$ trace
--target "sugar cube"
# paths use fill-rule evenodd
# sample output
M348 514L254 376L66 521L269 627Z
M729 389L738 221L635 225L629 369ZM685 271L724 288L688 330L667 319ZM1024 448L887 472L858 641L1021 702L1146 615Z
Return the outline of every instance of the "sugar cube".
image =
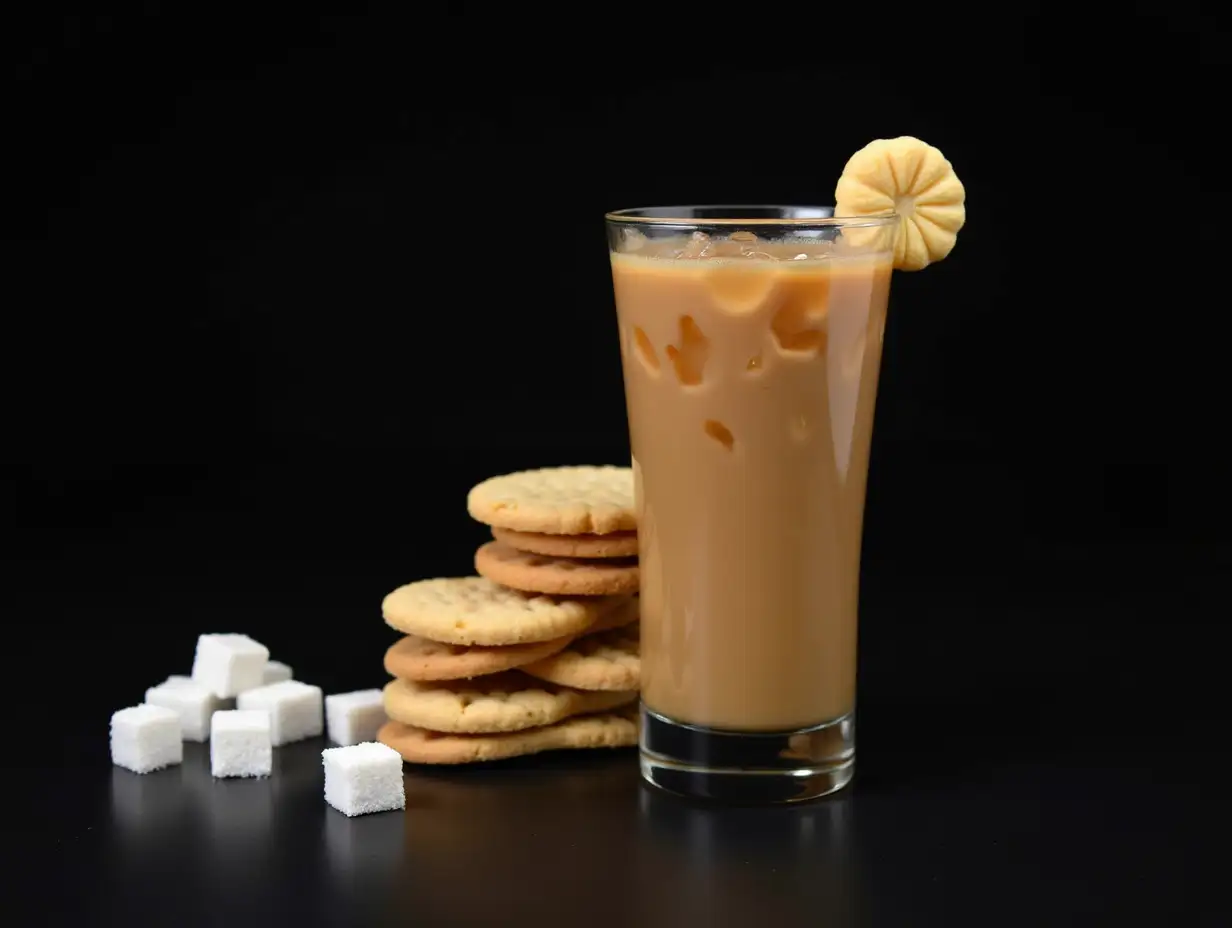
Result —
M198 681L194 680L191 675L170 675L164 682L168 684L174 684L193 683L201 685ZM235 708L235 697L223 698L215 696L216 707L215 711ZM207 738L208 736L208 723L207 725Z
M290 680L293 678L293 672L291 667L284 663L277 661L269 660L265 666L262 685Z
M217 711L225 707L223 700L213 694L207 687L188 678L172 676L161 684L146 690L145 703L174 710L179 716L182 740L201 742L208 740L211 716Z
M378 729L386 720L380 688L363 690L326 696L324 702L328 737L331 742L346 746L375 741Z
M179 715L171 709L160 706L142 704L137 706L121 709L112 715L110 723L110 747L113 764L141 774L182 763L183 753Z
M298 681L290 680L271 684L244 691L237 697L237 708L241 710L261 710L269 713L272 745L278 746L320 735L323 729L323 700L321 688Z
M217 696L224 698L234 697L245 690L262 685L264 669L269 657L268 649L248 636L240 634L203 634L198 639L192 671L193 679L206 686Z
M214 777L253 777L268 776L272 771L272 749L270 715L264 711L225 710L214 713L212 718L210 746L211 772Z
M354 745L325 749L322 754L325 775L324 790L325 802L348 817L405 808L405 796L402 771L402 758L396 751L381 743L367 742Z

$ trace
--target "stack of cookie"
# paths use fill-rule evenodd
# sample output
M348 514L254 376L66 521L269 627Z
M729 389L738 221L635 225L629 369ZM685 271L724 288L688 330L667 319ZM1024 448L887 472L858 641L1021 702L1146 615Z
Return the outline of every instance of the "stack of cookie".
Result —
M480 547L474 559L479 576L426 580L400 587L384 599L385 622L405 635L387 650L384 667L395 678L384 690L384 704L389 720L378 737L412 763L450 764L492 760L556 749L625 746L637 742L636 703L640 681L637 542L631 470L613 467L566 467L516 473L484 481L469 492L468 511L492 529L494 540Z

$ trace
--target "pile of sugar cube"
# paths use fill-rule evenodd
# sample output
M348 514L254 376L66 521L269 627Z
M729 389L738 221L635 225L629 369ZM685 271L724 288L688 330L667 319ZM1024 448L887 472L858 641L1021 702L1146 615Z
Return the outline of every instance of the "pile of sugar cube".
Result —
M327 733L329 741L342 746L322 751L325 801L348 816L405 808L401 756L374 738L385 717L379 688L324 696L321 688L294 679L291 667L269 659L269 648L243 634L202 634L198 640L190 676L175 675L146 690L143 703L113 713L109 727L112 763L141 775L183 762L183 741L210 742L211 773L215 777L264 777L273 773L273 748Z

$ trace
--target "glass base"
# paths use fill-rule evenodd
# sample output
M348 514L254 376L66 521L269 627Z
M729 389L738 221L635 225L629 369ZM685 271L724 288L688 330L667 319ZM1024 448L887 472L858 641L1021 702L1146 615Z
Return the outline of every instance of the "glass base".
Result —
M854 712L822 725L785 732L734 732L698 727L672 721L642 706L641 715L640 760L642 775L648 782L667 791L691 798L738 804L792 803L819 798L839 791L852 780L855 765Z

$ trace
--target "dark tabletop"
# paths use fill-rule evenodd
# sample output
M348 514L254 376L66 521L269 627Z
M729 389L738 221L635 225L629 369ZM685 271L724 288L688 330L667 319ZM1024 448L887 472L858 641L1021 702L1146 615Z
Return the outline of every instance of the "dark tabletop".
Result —
M1198 608L1210 587L1111 594L1111 577L1096 577L1098 593L1010 592L1005 581L986 586L925 584L903 577L898 584L865 582L857 783L835 798L785 809L711 808L682 801L640 785L634 751L564 753L456 769L406 768L406 811L347 819L323 803L319 739L278 749L273 777L257 781L212 781L206 746L187 744L183 766L142 777L108 765L105 718L120 698L115 680L96 682L105 699L66 730L59 757L17 762L34 787L18 869L28 924L218 925L275 924L541 925L567 921L594 926L653 925L1084 925L1144 921L1183 926L1226 924L1231 909L1221 889L1227 856L1226 716L1214 694L1223 663L1213 644L1221 615ZM274 646L329 689L366 682L331 671L328 639L315 650ZM370 629L373 670L388 631L369 615L358 628ZM125 672L145 682L170 659L160 653ZM189 650L202 619L189 616L177 647ZM153 610L150 622L163 621L170 594L138 605ZM322 616L338 611L324 582L316 602ZM1179 597L1191 607L1165 624L1157 620ZM47 874L62 885L48 894Z
M993 924L1032 925L1113 923L1149 915L1167 924L1217 924L1224 904L1213 895L1216 859L1201 853L1200 835L1213 824L1199 794L1176 786L1181 774L1162 762L1129 770L1114 757L1085 752L1000 762L959 777L928 755L896 781L871 778L843 797L790 809L712 809L691 805L640 786L632 753L541 758L482 770L406 773L407 811L347 819L322 802L318 740L279 750L273 777L262 781L212 781L206 748L190 745L181 768L143 777L118 769L81 778L92 813L61 834L53 854L74 885L70 896L53 901L92 924L224 925L268 919L275 924L533 925L568 919L592 925L741 925L766 920L823 925Z

